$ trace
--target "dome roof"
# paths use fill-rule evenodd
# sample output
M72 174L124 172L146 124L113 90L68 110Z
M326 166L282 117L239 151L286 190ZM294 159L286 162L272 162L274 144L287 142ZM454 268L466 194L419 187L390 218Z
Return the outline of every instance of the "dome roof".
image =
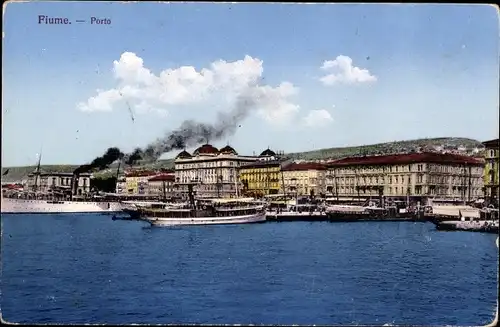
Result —
M190 153L185 150L184 150L178 154L176 158L183 159L191 158L192 157Z
M262 156L276 156L276 153L271 150L269 148L265 150L259 155Z
M230 146L228 145L220 149L220 153L226 154L230 154L237 155L239 154Z
M193 153L193 155L204 155L208 154L211 155L215 155L219 153L219 150L211 145L207 143L208 144L205 144L196 149Z

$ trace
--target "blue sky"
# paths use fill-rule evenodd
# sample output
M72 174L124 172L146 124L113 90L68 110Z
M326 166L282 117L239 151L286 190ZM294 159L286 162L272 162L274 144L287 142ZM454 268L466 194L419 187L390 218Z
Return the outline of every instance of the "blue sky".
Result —
M210 142L219 147L229 143L244 155L259 152L268 147L289 152L426 137L467 137L482 140L498 137L499 43L498 12L494 6L438 5L401 5L201 4L66 2L8 3L4 15L3 62L3 113L2 166L30 165L36 163L36 154L43 148L43 164L83 164L102 154L109 146L118 146L125 152L147 144L187 119L212 123L217 112L231 110L236 97L245 89L259 95L259 100L233 136ZM68 18L72 25L38 24L38 15ZM92 16L111 19L110 25L89 24ZM131 119L126 103L130 104L135 121ZM75 23L82 18L87 23ZM87 101L96 96L98 101Z

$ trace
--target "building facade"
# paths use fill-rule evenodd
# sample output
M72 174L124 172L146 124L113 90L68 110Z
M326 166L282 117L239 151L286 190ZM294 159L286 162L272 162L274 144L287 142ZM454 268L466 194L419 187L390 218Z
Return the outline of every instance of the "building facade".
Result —
M136 195L137 194L146 195L147 193L148 183L149 179L157 175L157 173L153 171L136 171L130 172L125 174L125 187L122 193L128 194L132 195L132 194ZM122 185L124 184L119 184Z
M326 166L318 163L309 163L305 162L303 163L292 163L283 167L282 169L285 188L286 193L292 193L298 196L318 196L326 193L325 177L327 169Z
M500 140L498 139L483 142L485 149L485 158L484 181L484 192L485 198L498 201L499 191L499 180L500 170L499 171L500 164L499 160L500 152Z
M381 196L390 197L394 199L407 197L426 198L473 200L482 196L483 180L483 162L475 158L453 154L425 153L413 153L393 155L356 157L340 159L329 163L326 177L325 175L327 196L359 198L367 198L375 196Z
M174 183L175 185L175 174L171 173L162 173L164 174L159 174L149 179L148 182L147 194L153 196L163 197L168 198L175 194Z
M127 189L126 178L125 174L120 174L117 178L115 194L125 194L127 193Z
M45 193L54 191L54 190L71 192L71 181L73 177L72 173L44 172L40 173L32 173L28 175L28 179L26 185L26 191L37 191ZM91 173L83 173L79 175L76 191L77 195L83 195L90 192L90 185Z
M178 154L175 160L175 186L178 192L185 195L188 193L188 185L193 185L193 190L198 197L234 197L241 194L241 185L238 178L239 169L246 164L256 161L257 157L239 155L233 148L228 145L219 150L210 144L204 144L195 150L192 155L185 150Z
M266 149L258 156L256 161L241 167L239 173L239 179L242 184L243 192L245 195L259 197L267 195L278 194L282 191L283 179L281 172L281 168L282 162L277 154L273 151L269 149Z

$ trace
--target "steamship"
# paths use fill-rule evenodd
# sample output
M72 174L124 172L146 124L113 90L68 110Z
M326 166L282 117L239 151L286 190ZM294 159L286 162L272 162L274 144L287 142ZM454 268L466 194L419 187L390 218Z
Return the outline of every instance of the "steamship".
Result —
M265 210L266 206L260 202L256 201L252 198L212 199L201 199L195 200L192 191L192 186L189 189L189 202L182 206L174 207L163 204L156 206L128 208L124 208L123 211L129 214L131 218L145 221L154 226L204 225L223 224L239 224L265 222L266 218Z
M37 190L37 184L40 173L40 157L34 175L35 179L34 190L29 192L19 192L10 196L5 196L2 191L1 206L1 214L50 214L87 213L96 213L113 214L121 212L123 207L122 203L111 201L99 201L95 198L90 201L84 199L76 198L79 174L73 174L71 181L69 200L66 200L64 195L60 195L44 193Z
M69 201L47 200L36 200L17 198L7 198L2 196L1 207L1 214L57 214L80 213L97 213L112 214L121 212L121 204L113 202L83 201Z

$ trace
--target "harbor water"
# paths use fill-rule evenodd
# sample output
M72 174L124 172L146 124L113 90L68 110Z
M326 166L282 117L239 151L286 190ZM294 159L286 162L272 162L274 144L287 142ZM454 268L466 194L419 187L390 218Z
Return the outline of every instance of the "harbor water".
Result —
M1 312L4 320L17 323L97 323L118 324L143 323L180 324L184 323L221 324L370 324L478 325L491 322L496 311L498 252L495 235L463 232L438 232L431 223L399 222L364 222L352 223L296 222L217 226L194 226L170 228L156 228L139 221L113 221L109 215L2 215L2 247Z

